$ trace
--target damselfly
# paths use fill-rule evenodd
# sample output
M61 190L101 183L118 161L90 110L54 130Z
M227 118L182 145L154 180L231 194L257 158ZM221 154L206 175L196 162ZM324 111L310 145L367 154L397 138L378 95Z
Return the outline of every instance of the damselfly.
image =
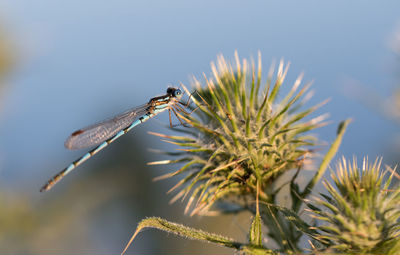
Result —
M179 104L186 106L189 102L190 96L187 104L180 102L183 94L181 90L177 88L169 87L165 95L150 99L148 103L138 107L134 108L116 116L115 117L73 132L67 139L65 143L65 147L71 150L85 148L99 144L97 147L91 150L75 161L52 178L42 187L40 191L46 191L50 189L66 175L78 166L103 149L118 138L126 133L136 126L144 122L162 112L168 109L169 113L169 117L171 128L171 111L176 115L179 121L184 124L176 112L184 112L184 110Z

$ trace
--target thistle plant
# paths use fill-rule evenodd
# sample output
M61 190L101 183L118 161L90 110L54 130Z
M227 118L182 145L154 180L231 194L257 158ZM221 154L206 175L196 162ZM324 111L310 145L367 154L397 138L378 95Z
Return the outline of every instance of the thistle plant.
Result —
M398 186L391 189L391 187L394 170L388 168L385 172L381 170L381 159L376 159L371 165L365 157L361 169L357 164L356 159L349 163L344 157L341 162L339 162L331 176L334 186L331 182L325 181L324 185L329 194L320 194L324 199L316 199L317 206L310 206L311 212L315 214L321 225L315 229L319 232L312 235L320 244L326 247L326 250L338 254L399 254L400 242L399 233L399 225L398 221L400 214L400 190Z
M310 164L317 139L307 133L323 125L326 114L304 121L306 117L315 111L320 105L300 111L298 110L310 96L304 96L311 84L306 85L298 91L302 79L302 75L297 79L288 94L278 102L278 95L287 73L289 65L280 62L275 79L273 79L274 67L270 71L264 86L260 86L262 82L261 57L256 68L253 62L250 72L248 63L245 59L242 64L237 57L235 69L220 56L216 65L212 63L213 79L204 76L205 86L195 79L196 92L192 98L196 108L194 114L178 116L192 126L192 130L177 129L185 134L181 136L171 136L156 134L181 147L178 159L156 162L150 164L164 164L183 163L177 171L165 175L157 179L175 176L185 176L169 191L180 190L172 200L187 199L186 213L191 210L191 214L212 214L211 207L218 201L228 201L232 199L234 204L246 209L254 203L257 192L260 199L265 202L273 202L277 191L276 180L292 169L302 169L306 164Z
M157 180L173 177L181 178L168 192L177 192L170 202L187 200L185 211L191 215L214 215L221 212L228 213L249 212L254 216L248 232L248 243L241 243L226 237L174 223L155 217L141 221L126 249L141 230L145 228L155 228L188 238L210 242L234 249L242 254L276 254L280 253L293 254L305 251L299 243L302 236L318 233L299 216L305 201L323 175L340 144L349 121L343 122L339 127L337 137L323 158L318 168L316 164L317 152L321 147L321 143L309 132L326 124L326 114L310 116L327 101L308 108L304 106L313 94L309 90L311 83L301 85L303 74L299 76L291 87L285 88L283 84L290 65L280 61L276 71L273 64L266 78L262 79L261 56L258 57L257 65L252 61L240 60L236 53L235 65L229 64L221 55L216 63L211 65L213 77L209 79L205 74L202 80L194 79L195 92L189 97L192 102L187 109L180 109L174 112L185 126L173 127L179 135L153 134L178 147L177 151L160 153L166 154L170 159L149 163L153 165L175 165L178 169L158 177ZM298 180L306 169L314 170L313 175L307 183ZM289 201L280 201L282 196L289 197ZM188 89L182 85L188 94Z

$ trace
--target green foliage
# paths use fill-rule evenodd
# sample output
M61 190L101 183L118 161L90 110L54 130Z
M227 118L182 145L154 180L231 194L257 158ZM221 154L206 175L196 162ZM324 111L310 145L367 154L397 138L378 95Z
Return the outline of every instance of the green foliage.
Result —
M262 246L262 223L260 215L257 213L252 222L250 229L249 238L249 242L253 245L258 246Z
M240 62L237 54L235 69L221 57L212 65L213 79L204 76L205 87L195 78L196 93L191 96L193 103L191 114L178 107L176 111L177 117L189 124L192 128L172 128L181 134L175 136L153 133L167 142L178 146L178 152L162 152L175 159L153 162L149 164L179 164L179 169L157 178L182 177L170 191L178 191L171 201L187 199L186 213L190 211L192 215L214 215L222 212L226 213L251 212L253 219L249 227L248 243L240 243L229 238L173 223L157 218L149 218L140 223L127 248L140 230L146 227L155 228L188 238L210 242L235 249L239 254L302 254L306 252L318 254L399 254L398 224L400 197L400 188L390 189L392 176L381 172L380 160L371 165L365 160L360 170L355 162L349 166L344 158L332 175L333 185L327 181L323 182L329 194L320 194L324 199L310 200L309 196L315 189L338 150L350 119L339 124L337 136L321 161L319 167L315 166L316 151L320 142L308 132L324 125L325 115L309 117L324 103L305 109L304 104L310 98L306 93L311 84L300 87L302 74L294 83L291 89L282 94L282 86L289 67L281 61L275 75L273 66L264 82L261 76L261 57L257 66L244 60ZM306 250L301 241L305 237L309 237L310 250ZM315 171L312 176L304 174L306 169ZM313 216L311 221L304 216Z
M134 234L130 240L122 253L124 254L131 243L139 232L145 228L154 228L159 229L163 231L171 233L184 237L214 243L227 247L239 249L241 244L235 242L231 239L223 236L210 233L204 231L191 228L156 217L153 217L142 220L139 224Z
M233 248L240 252L244 254L263 255L276 255L276 253L271 250L263 248L262 246L250 244L244 244L237 242L230 238L196 229L190 228L183 225L172 222L156 217L152 217L143 220L139 223L137 228L135 232L125 248L122 253L122 255L124 254L131 243L139 232L146 228L154 228L177 235L183 237L216 244L219 245L230 248Z

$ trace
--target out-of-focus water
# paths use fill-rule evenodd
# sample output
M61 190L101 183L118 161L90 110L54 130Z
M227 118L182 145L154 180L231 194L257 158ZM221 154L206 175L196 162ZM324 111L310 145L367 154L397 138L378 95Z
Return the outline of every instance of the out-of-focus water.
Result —
M332 101L319 112L330 112L332 124L318 131L318 136L325 141L333 141L338 121L351 117L355 119L349 128L339 153L349 157L369 155L372 159L389 151L398 127L353 98L342 93L349 80L356 81L386 98L398 82L396 74L400 69L400 63L388 45L400 23L400 2L395 0L382 2L348 1L186 1L129 1L125 0L107 1L4 1L0 2L0 23L5 29L5 34L17 55L17 66L8 78L0 106L0 181L10 191L24 190L40 201L45 195L36 193L45 180L79 156L83 152L70 152L63 148L64 139L74 130L145 102L150 98L164 93L168 84L188 83L191 75L201 76L202 72L210 73L209 63L221 53L231 60L236 49L241 57L257 56L257 51L261 50L265 74L271 61L283 58L292 62L287 81L289 86L301 71L305 71L305 80L314 80L315 97L312 102L319 102L329 97ZM146 130L166 130L158 126L169 121L164 116L142 125L122 139L136 139L141 147L162 147L156 139L145 134ZM101 158L107 154L107 150L91 160L105 162ZM99 250L96 254L108 254L116 250ZM146 215L159 215L155 205L154 212ZM161 198L167 200L167 195L159 194ZM124 245L122 241L112 246ZM148 185L160 185L149 181ZM86 171L83 166L78 171Z

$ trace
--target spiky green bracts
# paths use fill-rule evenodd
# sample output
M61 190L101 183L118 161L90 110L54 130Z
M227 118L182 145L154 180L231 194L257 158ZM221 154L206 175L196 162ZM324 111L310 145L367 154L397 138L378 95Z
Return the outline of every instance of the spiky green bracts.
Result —
M183 163L179 170L160 177L159 179L180 175L182 179L169 191L180 190L171 202L188 197L186 212L192 209L191 214L211 214L210 207L217 201L235 199L235 203L247 207L256 200L257 186L259 192L257 197L266 202L272 202L271 198L278 188L275 184L276 180L285 173L294 169L302 169L312 157L316 139L306 133L323 125L324 115L305 121L304 119L316 110L320 105L303 110L299 109L310 96L304 95L310 86L309 83L298 91L302 78L301 74L295 82L290 90L280 101L278 95L287 73L289 65L286 65L281 61L274 76L274 66L270 69L267 79L262 83L261 57L259 55L257 68L252 61L251 65L245 60L241 63L236 53L236 65L235 69L220 56L216 65L212 63L213 80L204 76L205 86L195 79L196 93L191 97L194 105L192 114L177 113L184 120L193 128L178 129L185 135L179 136L156 134L181 147L179 152L173 155L179 155L179 159L154 162L149 164L164 164Z
M351 162L347 162L344 157L338 164L335 172L331 175L334 185L327 181L323 182L329 194L321 194L325 200L317 199L317 206L311 206L311 211L320 222L320 226L315 228L319 234L310 235L315 239L326 246L328 251L337 254L385 254L389 255L400 254L400 248L399 225L398 220L400 216L400 189L398 185L391 187L394 170L387 168L393 173L389 176L381 170L381 159L377 159L373 164L368 163L368 159L364 159L361 169L357 164L356 159Z

